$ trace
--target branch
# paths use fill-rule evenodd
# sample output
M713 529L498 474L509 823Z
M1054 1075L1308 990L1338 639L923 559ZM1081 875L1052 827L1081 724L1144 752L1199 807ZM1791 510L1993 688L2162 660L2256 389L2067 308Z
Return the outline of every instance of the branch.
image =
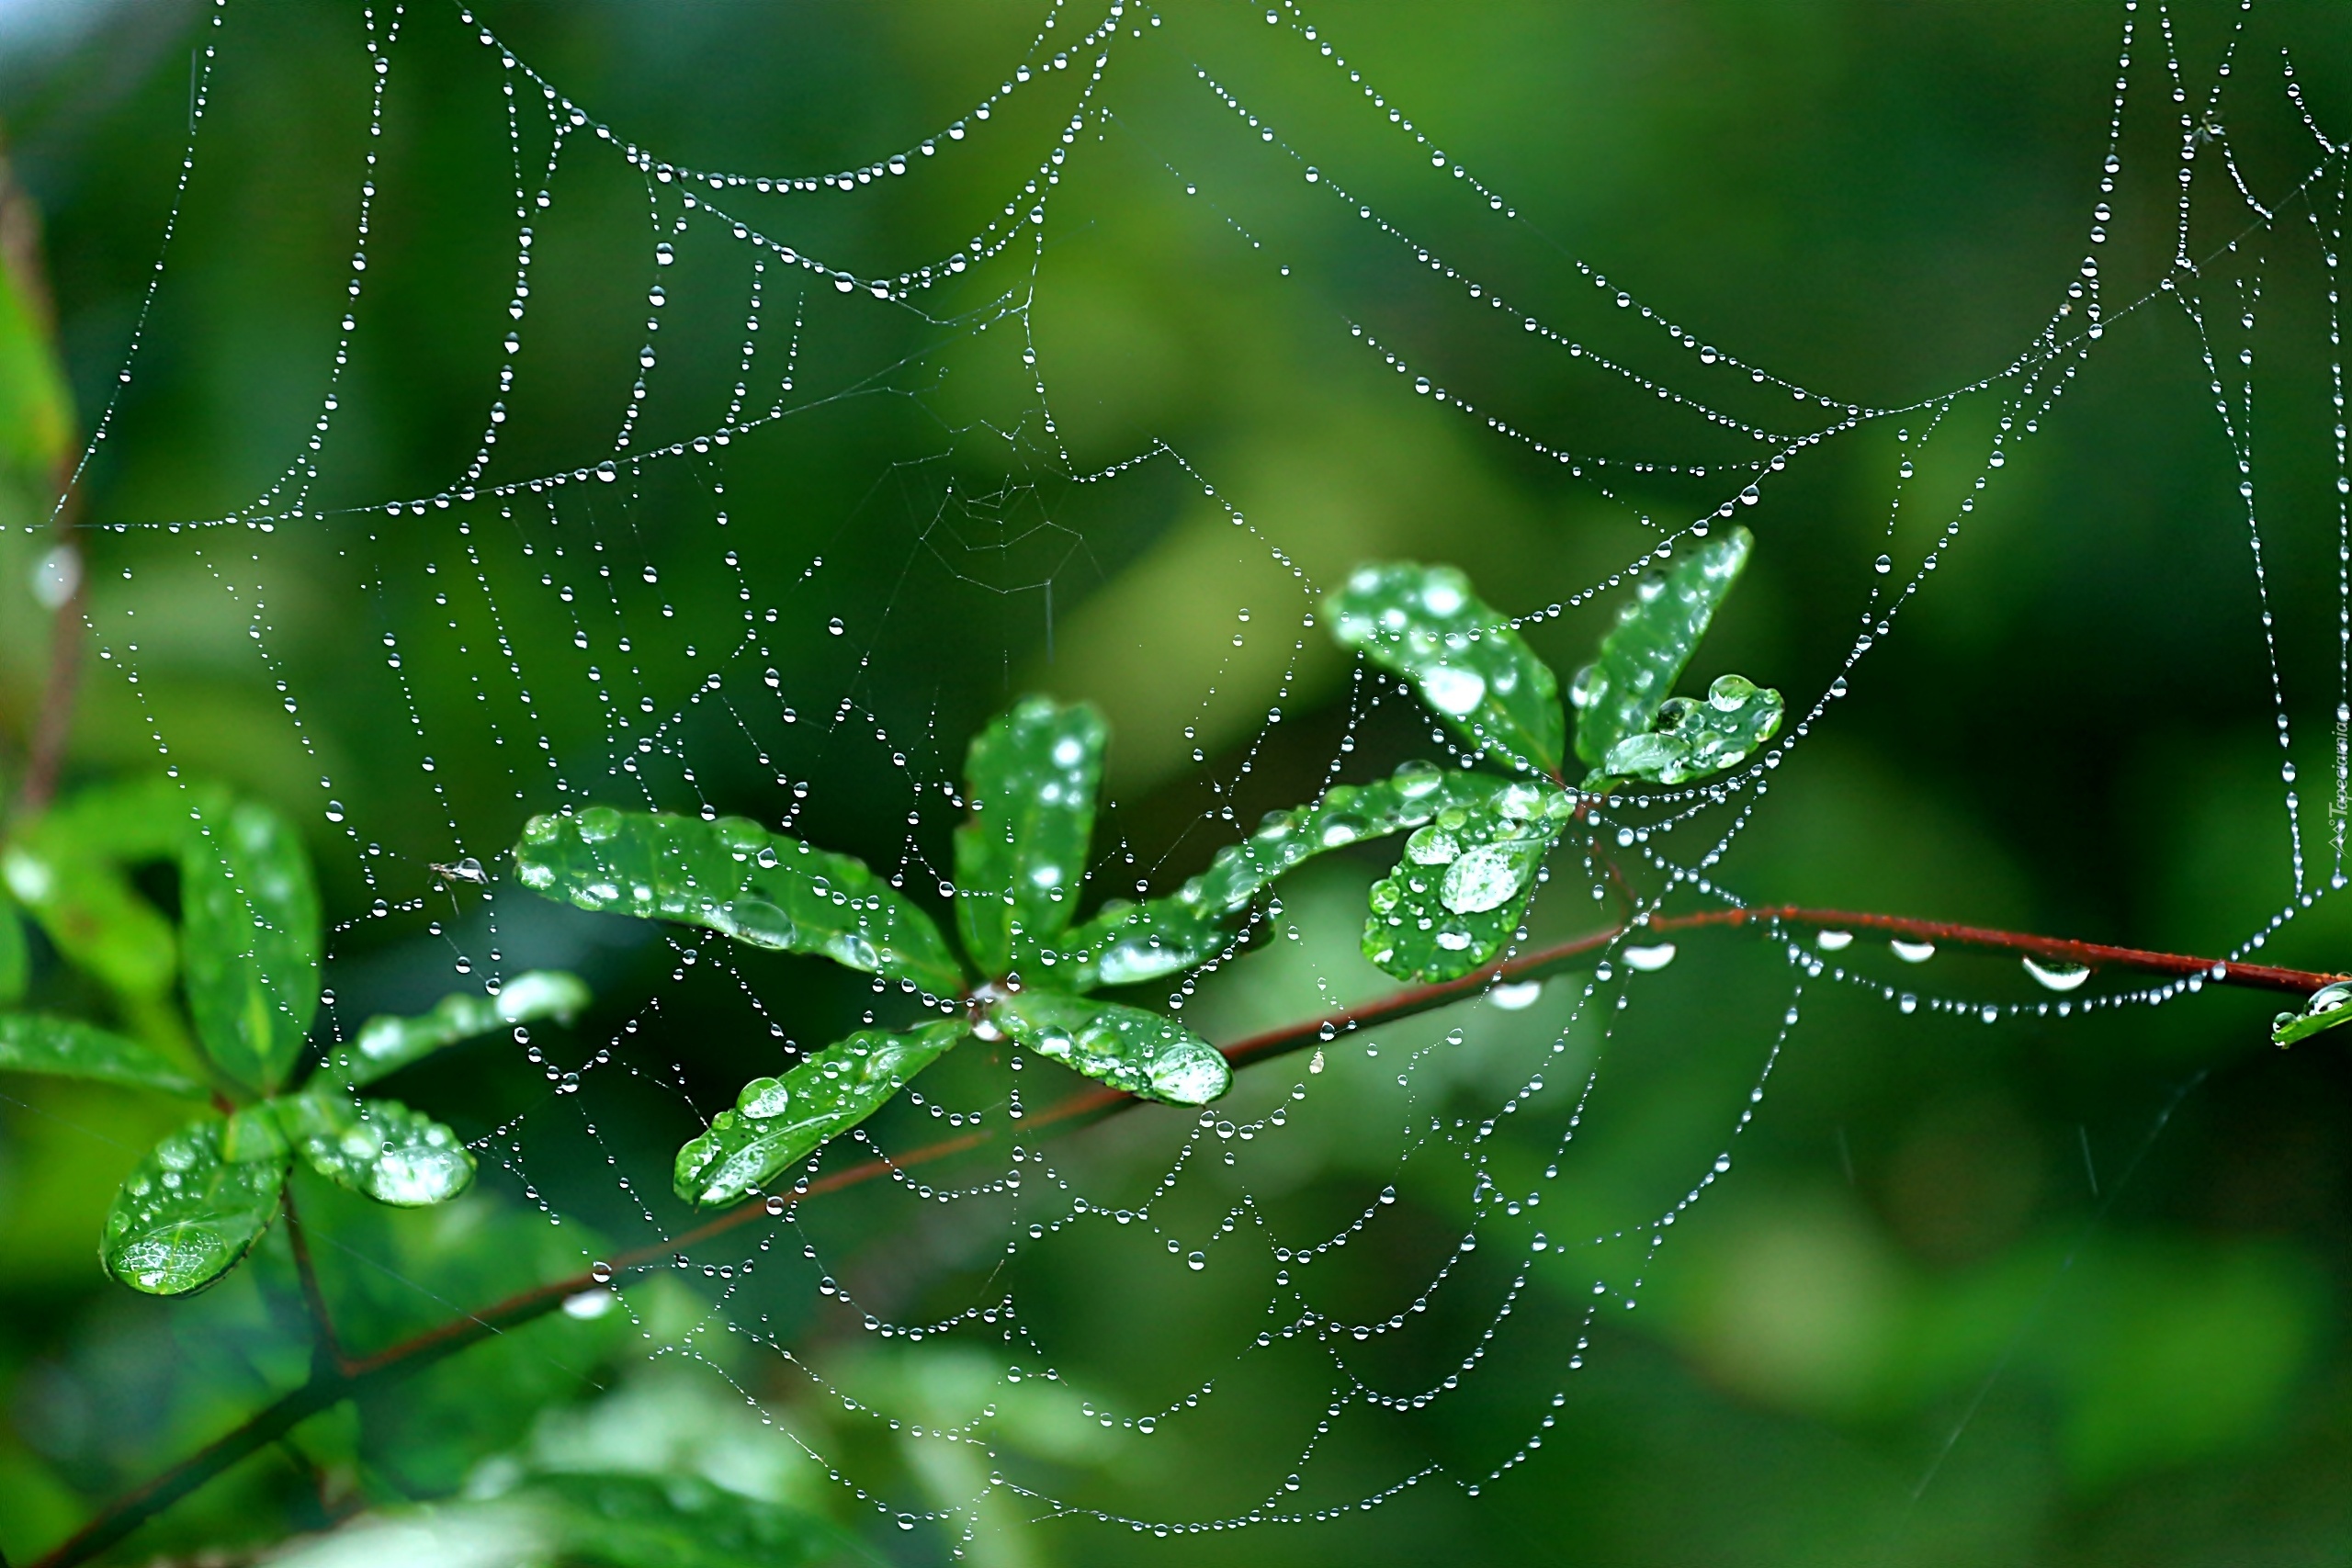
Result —
M1569 967L1622 939L1722 926L1874 931L1894 937L2184 978L2305 995L2352 976L2251 964L1906 918L1773 905L1650 917L1640 925L1615 925L1494 964L1455 980L1401 990L1376 1000L1235 1042L1219 1049L1236 1067L1322 1043L1326 1037L1432 1010L1500 983L1533 979ZM492 1336L528 1323L604 1282L584 1272L531 1289L364 1358L337 1360L236 1428L114 1502L32 1568L66 1568L86 1562L192 1491L314 1415L370 1387L412 1375ZM786 1201L792 1205L960 1153L994 1139L993 1130L979 1130L842 1168L794 1188ZM632 1272L770 1214L764 1199L755 1199L673 1238L620 1254L611 1261L616 1273ZM1021 1121L1024 1131L1128 1110L1146 1101L1105 1087L1081 1091Z
M348 1369L336 1336L296 1205L291 1173L282 1182L282 1207L289 1245L300 1285L314 1328L317 1362L339 1372Z

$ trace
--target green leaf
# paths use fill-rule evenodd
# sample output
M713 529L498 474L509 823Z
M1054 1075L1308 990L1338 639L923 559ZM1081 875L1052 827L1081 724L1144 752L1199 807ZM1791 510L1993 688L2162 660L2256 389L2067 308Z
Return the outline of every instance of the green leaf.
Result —
M447 995L423 1016L408 1017L379 1015L367 1021L351 1043L335 1050L330 1060L335 1079L356 1088L377 1080L447 1046L502 1028L548 1016L566 1022L588 1007L592 998L587 986L576 976L561 971L529 971L505 983L495 997L466 993Z
M17 902L33 917L65 960L123 997L152 999L168 994L177 967L176 944L170 921L134 890L128 877L114 863L70 849L38 832L37 828L0 852L0 874Z
M1724 674L1713 682L1707 698L1669 697L1661 706L1651 729L1616 741L1585 786L1589 789L1607 778L1642 779L1668 785L1680 784L1739 764L1779 728L1783 714L1782 699L1777 689L1758 688L1739 674Z
M104 1222L101 1258L109 1274L134 1289L157 1295L179 1295L201 1289L232 1269L258 1239L276 1213L290 1154L268 1113L255 1107L228 1120L208 1115L164 1137L125 1179Z
M1217 1049L1170 1019L1144 1010L1044 992L1023 991L996 1001L989 1015L998 1027L1029 1049L1129 1094L1180 1105L1202 1105L1223 1095L1231 1085L1231 1068Z
M586 908L679 921L709 929L756 947L823 954L846 966L900 979L935 996L953 997L962 990L963 974L932 919L854 858L820 851L744 818L700 819L596 807L572 817L541 816L528 821L515 851L522 884L546 897Z
M19 276L11 263L17 251L0 247L0 463L46 494L53 481L53 471L71 444L73 423L71 395L50 333L34 305L36 281Z
M1046 696L1027 696L973 738L965 773L972 817L954 833L957 922L967 954L986 976L1001 977L1012 964L1018 935L1046 943L1069 925L1086 866L1108 729L1100 713L1089 704L1061 706Z
M598 1564L600 1568L797 1568L831 1560L851 1549L849 1539L822 1520L790 1507L745 1496L694 1476L606 1473L546 1474L528 1483L513 1495L542 1511L561 1548L563 1562Z
M1396 870L1372 888L1362 951L1383 972L1412 982L1442 982L1464 976L1492 962L1519 929L1535 888L1542 861L1563 829L1566 816L1527 785L1518 785L1498 795L1490 806L1450 806L1411 836Z
M1713 614L1744 569L1754 542L1747 528L1735 526L1701 543L1666 567L1652 570L1642 578L1632 599L1620 609L1618 624L1604 637L1598 660L1577 673L1569 694L1577 711L1577 754L1589 767L1601 768L1612 747L1648 729L1709 626Z
M2352 1021L2352 984L2337 983L2321 987L2308 998L2301 1012L2281 1012L2275 1017L2272 1032L2273 1044L2283 1048L2324 1031Z
M13 1006L23 998L29 976L29 952L23 927L14 902L5 891L5 883L0 883L0 1006Z
M0 1014L0 1069L83 1077L200 1099L205 1096L204 1087L184 1075L161 1055L135 1041L79 1021L28 1014Z
M757 1191L810 1152L866 1119L969 1032L965 1021L952 1018L901 1032L862 1030L808 1056L779 1077L759 1077L743 1086L735 1109L719 1112L706 1132L679 1149L673 1172L674 1189L682 1199L703 1205L729 1204Z
M1361 785L1335 785L1316 804L1295 811L1271 814L1249 840L1219 849L1209 869L1169 896L1139 904L1106 904L1097 917L1065 939L1064 950L1022 968L1024 986L1074 992L1154 979L1208 961L1231 942L1236 916L1277 878L1316 855L1422 825L1449 805L1482 805L1507 787L1530 788L1492 774L1442 771L1424 761L1403 763L1391 778ZM1549 792L1563 816L1574 808L1571 797Z
M445 1125L398 1102L380 1099L357 1100L333 1084L321 1082L299 1093L267 1102L287 1139L313 1169L342 1186L393 1207L422 1207L447 1201L466 1190L475 1175L475 1160L461 1138Z
M203 812L181 856L183 937L188 1001L199 1041L212 1059L234 1078L266 1093L277 1087L301 1055L319 1000L321 952L320 908L308 855L297 834L277 812L256 801Z
M1506 765L1546 775L1556 774L1566 761L1566 725L1556 677L1522 640L1510 620L1477 599L1462 573L1449 567L1399 563L1361 566L1328 604L1338 641L1415 682L1424 701L1478 749Z

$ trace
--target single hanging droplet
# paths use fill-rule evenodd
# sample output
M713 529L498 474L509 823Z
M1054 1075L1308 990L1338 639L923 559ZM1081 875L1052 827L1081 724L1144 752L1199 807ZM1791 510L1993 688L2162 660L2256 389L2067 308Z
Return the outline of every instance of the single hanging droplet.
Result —
M2068 992L2078 988L2087 978L2092 971L2087 964L2064 963L2043 964L2029 954L2021 958L2022 966L2030 976L2044 987L2056 992Z
M1931 942L1907 942L1900 940L1890 941L1890 947L1896 957L1907 963L1924 963L1934 955L1937 946Z
M592 1265L590 1271L592 1279L598 1284L607 1283L613 1278L614 1270L609 1263L598 1261Z
M1194 1271L1200 1271L1205 1269L1205 1258L1204 1252L1194 1251L1188 1255L1187 1261L1189 1269Z
M1883 575L1891 573L1894 565L1891 556L1883 554L1876 558L1874 568L1876 572Z

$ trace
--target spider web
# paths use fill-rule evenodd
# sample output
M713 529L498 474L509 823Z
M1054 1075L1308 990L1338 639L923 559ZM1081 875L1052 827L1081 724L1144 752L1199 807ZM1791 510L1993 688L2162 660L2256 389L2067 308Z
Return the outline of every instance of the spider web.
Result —
M332 303L317 406L275 479L220 515L96 524L123 578L192 566L244 622L368 905L334 930L329 986L365 988L367 953L427 940L481 981L633 938L448 873L469 856L494 873L524 815L598 802L704 814L737 809L845 851L944 909L964 739L1022 683L1115 683L1055 662L1088 598L1182 516L1221 519L1199 549L1251 586L1174 679L1199 682L1188 712L1122 718L1117 744L1156 762L1105 804L1093 897L1163 891L1273 805L1453 747L1401 686L1356 669L1326 718L1319 576L1272 500L1147 430L1109 459L1073 455L1049 333L1054 245L1095 222L1088 179L1153 180L1250 287L1284 288L1327 227L1385 281L1287 307L1359 363L1383 400L1429 405L1566 479L1627 546L1571 594L1513 611L1584 646L1598 606L1710 530L1750 518L1771 550L1776 488L1819 449L1898 429L1879 540L1817 591L1855 609L1843 662L1791 697L1781 738L1730 777L1599 803L1591 847L1560 853L1522 943L1624 922L1589 969L1322 1041L1257 1067L1198 1118L1158 1108L1069 1139L1023 1127L1080 1085L971 1045L808 1168L810 1181L877 1156L897 1167L862 1196L791 1208L675 1263L700 1306L656 1354L701 1364L854 1502L961 1557L1012 1518L1072 1517L1162 1536L1333 1520L1430 1487L1476 1494L1532 1460L1695 1208L1723 1183L1814 1010L1853 1005L1998 1025L2162 1006L2204 981L2046 990L2018 975L1793 928L1679 953L1639 930L1654 912L1744 904L1736 851L1789 761L1827 732L2119 321L2166 311L2187 321L2237 474L2278 741L2292 893L2225 956L2248 956L2345 881L2352 574L2337 302L2346 145L2305 103L2291 57L2255 58L2241 17L2213 68L2190 71L2169 8L2126 4L2104 144L2089 149L2084 259L2012 358L1966 384L1884 407L1801 383L1537 232L1505 189L1351 62L1344 29L1288 1L1264 14L1290 73L1249 90L1143 5L1055 3L1003 84L929 137L831 172L699 168L631 139L470 12L379 5L363 12L367 115L350 257ZM547 1083L475 1145L558 1224L586 1214L614 1248L657 1241L690 1224L616 1127L684 1127L851 1021L902 1021L903 1001L664 927L668 976L603 1041L512 1044ZM485 348L466 455L430 492L389 495L337 439L365 411L369 297L404 265L370 250L397 176L379 162L416 28L469 33L480 69L439 86L490 106L502 206L461 215L513 258L503 296L452 299ZM1386 988L1353 953L1365 866L1315 874L1163 1002L1221 1042L1367 998ZM2256 328L2274 310L2324 346L2335 493L2282 508L2336 547L2334 645L2273 604L2278 534L2256 459ZM173 237L209 173L203 137L241 19L217 4L201 41L188 154L146 305L89 452L142 436L116 419L170 287ZM1695 1017L1706 1042L1670 1061L1716 1087L1715 1122L1666 1134L1609 1127L1619 1084ZM1514 387L1452 382L1448 344L1498 334L1578 378L1589 422L1515 412ZM278 589L329 564L344 665L307 670L283 655ZM1105 1303L1111 1325L1037 1297L1032 1280L1111 1258L1163 1273L1155 1299ZM2298 129L2306 166L2259 179L2240 166L2226 124L2283 112ZM847 441L872 454L865 493L797 493L795 456ZM619 226L642 259L582 307L568 247ZM1040 1456L1000 1419L1038 1397L1058 1402L1096 1446ZM1526 243L1575 289L1524 304L1476 260ZM718 1064L687 1072L666 1020L722 1008L740 1022ZM360 701L383 717L365 760L315 739L311 706ZM143 694L140 625L98 611L91 633L103 669ZM1243 1380L1285 1391L1288 1427L1236 1433L1219 1395ZM1316 145L1337 104L1391 137L1385 166ZM1032 149L1010 188L976 189L968 152L984 139ZM1312 728L1320 771L1303 777L1276 743ZM145 710L167 765L187 717ZM559 418L586 387L605 399L600 425ZM978 1367L967 1405L944 1405L938 1380ZM899 226L860 229L842 214L888 200ZM1436 192L1376 202L1409 167ZM918 1371L877 1382L876 1344ZM579 1304L643 1316L617 1292ZM1417 1443L1441 1459L1374 1469ZM338 1037L361 1016L329 991Z

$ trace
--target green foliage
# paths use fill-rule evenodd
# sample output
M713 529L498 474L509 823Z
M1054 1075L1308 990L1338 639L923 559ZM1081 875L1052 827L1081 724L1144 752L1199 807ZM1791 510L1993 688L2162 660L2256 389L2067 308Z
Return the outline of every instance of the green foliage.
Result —
M1413 681L1428 705L1484 754L1508 766L1544 775L1556 775L1565 761L1566 724L1556 676L1521 638L1510 621L1476 598L1464 576L1451 567L1400 564L1360 566L1328 603L1335 637L1344 646Z
M335 1077L355 1088L368 1084L447 1046L501 1028L548 1017L566 1023L587 1007L591 998L586 986L575 976L558 971L531 971L507 981L493 997L453 992L421 1017L381 1015L368 1019L349 1044L337 1049L330 1058Z
M967 952L985 975L1001 975L1012 962L1017 939L1047 942L1069 926L1089 851L1107 730L1100 713L1086 704L1060 707L1046 697L1031 695L983 729L971 742L966 765L967 798L972 816L955 834L956 921Z
M18 276L11 263L13 247L0 247L0 468L48 483L51 470L69 448L73 427L71 396L52 343L33 304L33 280Z
M133 1289L158 1295L184 1295L211 1283L241 1261L275 1217L290 1157L286 1141L269 1112L253 1107L229 1117L201 1117L163 1139L125 1179L105 1221L101 1252L107 1270Z
M706 1205L735 1202L761 1189L793 1163L868 1117L967 1032L963 1021L949 1019L902 1032L863 1030L806 1057L784 1076L754 1078L741 1089L735 1110L721 1111L703 1134L682 1146L676 1157L673 1182L680 1198Z
M1216 1049L1170 1018L1139 1009L1040 991L1006 996L990 1010L994 1024L1030 1049L1129 1094L1179 1105L1198 1106L1220 1097L1231 1085L1231 1069Z
M305 1090L267 1103L292 1146L314 1170L336 1183L390 1206L419 1207L448 1201L469 1185L476 1168L472 1155L448 1127L394 1100L356 1101L326 1082L314 1082Z
M1744 570L1754 541L1746 528L1735 527L1704 541L1667 567L1650 570L1638 581L1634 597L1620 608L1617 625L1603 637L1597 660L1578 671L1569 688L1577 715L1577 754L1589 768L1601 769L1614 746L1648 729L1711 623L1714 612Z
M957 933L985 984L970 990L935 923L856 860L818 850L741 818L710 820L602 807L530 819L515 850L521 882L545 896L583 908L684 921L759 947L821 954L847 966L898 978L933 1003L962 1002L965 1016L907 1029L862 1031L808 1056L783 1076L754 1078L676 1157L673 1183L682 1199L711 1206L752 1196L797 1161L871 1115L971 1030L1018 1043L1129 1094L1186 1106L1208 1102L1230 1087L1231 1070L1215 1047L1168 1018L1133 1007L1080 1000L1083 992L1162 977L1206 962L1229 946L1253 902L1280 876L1317 854L1427 823L1455 801L1485 803L1502 781L1413 761L1376 784L1335 786L1311 807L1272 814L1249 840L1219 849L1210 867L1170 896L1138 904L1115 899L1070 930L1088 859L1107 729L1093 708L1031 695L983 729L969 746L966 793L972 815L956 832Z
M321 915L308 857L293 829L271 808L211 785L159 779L89 789L12 833L0 853L9 885L66 958L113 991L127 1016L153 1038L144 1043L83 1021L24 1012L0 1013L0 1068L85 1078L200 1099L209 1092L228 1106L164 1137L123 1181L104 1224L100 1258L116 1280L148 1293L182 1294L212 1283L244 1257L272 1221L295 1156L338 1184L394 1207L440 1203L462 1191L474 1176L474 1158L452 1130L393 1100L360 1100L350 1091L452 1043L525 1018L570 1015L586 1003L585 987L568 974L528 973L494 998L450 996L422 1019L376 1018L306 1089L277 1094L303 1056L320 998ZM163 859L180 870L181 931L131 887L128 867ZM174 1059L189 1031L169 1009L168 989L181 953L191 1031L208 1084Z
M1413 680L1427 704L1485 754L1535 780L1465 773L1451 775L1392 873L1373 886L1363 942L1363 954L1390 976L1428 984L1462 978L1493 963L1521 926L1549 852L1582 812L1578 795L1629 779L1676 786L1738 764L1780 727L1781 695L1731 673L1716 679L1704 700L1668 695L1748 558L1753 538L1736 526L1643 579L1590 663L1572 682L1577 755L1593 768L1578 792L1566 788L1557 678L1453 568L1409 565L1362 566L1327 604L1339 642Z
M2282 1048L2352 1021L2352 985L2334 984L2312 993L2300 1011L2277 1014L2272 1028L2272 1043Z
M752 946L826 956L850 968L882 974L934 995L953 996L961 989L963 976L934 922L853 857L823 852L744 818L702 819L596 807L572 816L539 816L527 822L515 853L523 886L584 908L673 920L710 929Z
M203 1086L180 1072L159 1053L136 1041L81 1021L31 1014L0 1014L0 1069L88 1078L186 1097L203 1098Z
M1574 798L1565 792L1488 777L1492 789L1485 801L1450 805L1411 836L1394 872L1373 887L1363 944L1364 954L1391 976L1424 982L1453 979L1491 962L1519 928L1536 887L1542 863L1574 811Z

